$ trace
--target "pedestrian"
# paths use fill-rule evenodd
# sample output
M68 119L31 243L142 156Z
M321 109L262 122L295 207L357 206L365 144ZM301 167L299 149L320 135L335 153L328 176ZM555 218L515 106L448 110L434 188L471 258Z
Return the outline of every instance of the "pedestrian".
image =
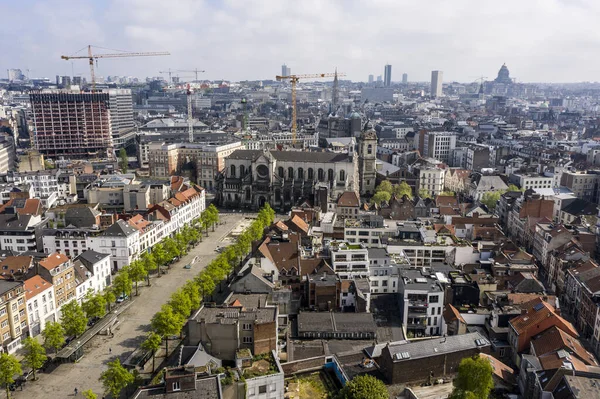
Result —
M78 390L76 387L74 390L74 396L77 396L78 392Z
M113 353L112 352L112 348L109 348L109 354Z

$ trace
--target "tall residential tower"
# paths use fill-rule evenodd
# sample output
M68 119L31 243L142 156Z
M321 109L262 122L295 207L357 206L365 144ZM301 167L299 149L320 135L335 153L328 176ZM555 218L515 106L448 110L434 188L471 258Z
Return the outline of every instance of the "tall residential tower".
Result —
M432 71L431 76L431 96L434 97L438 97L442 96L443 73L442 71Z
M388 64L389 65L385 65L384 72L384 86L389 87L391 86L391 82L392 66Z

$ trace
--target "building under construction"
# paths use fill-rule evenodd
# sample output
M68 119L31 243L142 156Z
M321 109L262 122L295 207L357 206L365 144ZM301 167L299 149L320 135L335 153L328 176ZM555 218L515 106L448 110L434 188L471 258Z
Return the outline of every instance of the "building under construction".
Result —
M109 93L105 92L90 93L74 91L55 91L32 92L30 96L33 114L34 128L34 146L39 152L51 157L60 156L67 156L71 158L84 158L92 156L112 156L113 145Z

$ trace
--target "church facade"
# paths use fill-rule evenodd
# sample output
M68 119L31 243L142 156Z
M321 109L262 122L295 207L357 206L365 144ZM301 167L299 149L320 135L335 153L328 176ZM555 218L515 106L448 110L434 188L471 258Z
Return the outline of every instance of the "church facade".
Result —
M345 191L359 191L358 155L352 150L345 153L329 152L251 150L236 150L225 159L225 168L217 179L217 202L222 206L236 208L258 209L267 202L276 210L287 210L301 201L307 200L314 204L318 202L317 196L325 190L330 198L336 198Z

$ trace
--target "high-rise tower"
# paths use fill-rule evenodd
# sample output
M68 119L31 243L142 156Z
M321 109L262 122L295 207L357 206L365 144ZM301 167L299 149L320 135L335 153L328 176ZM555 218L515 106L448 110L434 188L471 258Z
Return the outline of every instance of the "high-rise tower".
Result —
M434 97L439 97L442 95L443 73L442 71L432 71L431 76L431 96Z
M385 65L384 72L384 86L388 87L391 86L391 80L392 66L388 64L389 65Z

